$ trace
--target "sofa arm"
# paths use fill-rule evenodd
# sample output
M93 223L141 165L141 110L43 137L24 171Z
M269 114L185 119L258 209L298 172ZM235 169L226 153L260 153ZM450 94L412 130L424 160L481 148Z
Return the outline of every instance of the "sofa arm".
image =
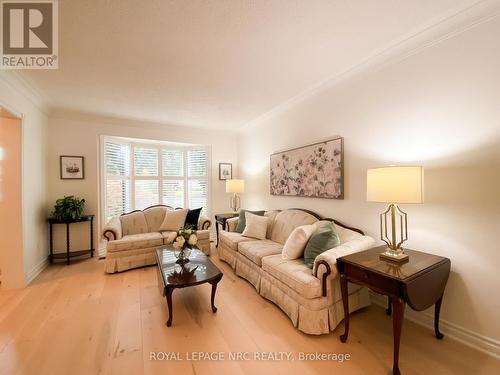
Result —
M201 230L208 230L211 226L211 221L208 217L201 215L200 215L198 223L198 229Z
M121 222L119 218L120 217L113 217L105 226L103 229L103 236L109 241L118 240L122 238L122 231Z
M239 217L236 217L228 219L227 218L226 223L227 231L231 232L235 232L236 230L237 224L238 226ZM223 228L223 230L226 230L226 228Z
M334 248L330 249L316 257L313 269L313 274L318 278L323 281L323 291L326 292L326 279L335 277L338 273L336 265L337 258L372 248L376 241L372 237L366 236L359 236Z

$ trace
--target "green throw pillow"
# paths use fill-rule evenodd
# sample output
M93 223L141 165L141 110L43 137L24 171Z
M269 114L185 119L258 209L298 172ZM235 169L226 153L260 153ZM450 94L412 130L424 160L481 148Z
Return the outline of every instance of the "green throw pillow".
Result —
M245 212L249 212L256 215L260 216L264 216L265 211L263 210L255 211L243 210L244 209L240 210L238 222L237 226L235 230L235 231L242 234L246 226L246 221Z
M340 244L340 241L333 222L321 223L310 238L305 248L304 255L304 262L309 268L313 268L314 262L317 256L324 252L337 246Z

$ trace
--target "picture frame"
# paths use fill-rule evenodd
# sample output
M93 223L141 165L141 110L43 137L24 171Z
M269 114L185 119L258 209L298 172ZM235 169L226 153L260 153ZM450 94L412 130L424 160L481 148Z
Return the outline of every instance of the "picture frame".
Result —
M60 180L82 180L85 178L84 167L84 156L60 155Z
M219 163L219 180L228 180L233 178L232 175L232 163Z
M277 152L270 155L270 194L277 196L290 196L333 199L344 199L344 154L342 137L333 137L326 140L287 150Z

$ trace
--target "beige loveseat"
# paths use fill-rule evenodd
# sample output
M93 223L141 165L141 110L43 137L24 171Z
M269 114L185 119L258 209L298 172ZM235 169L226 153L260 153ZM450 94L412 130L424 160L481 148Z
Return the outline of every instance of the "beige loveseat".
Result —
M103 236L108 240L107 249L105 272L110 273L119 272L134 268L156 264L154 251L160 246L172 243L175 240L176 232L168 231L159 231L167 210L173 210L173 208L162 205L158 205L147 208L142 211L138 210L112 218L103 229ZM206 217L200 215L197 232L198 242L197 246L206 254L210 255L210 248L209 229L212 222Z
M344 316L339 280L336 264L337 257L368 249L374 245L374 239L364 235L360 230L348 227L332 219L323 219L311 212L299 209L289 209L282 211L271 211L264 214L269 217L266 239L261 240L245 237L235 231L239 218L227 220L229 230L220 232L219 257L230 265L237 275L248 280L263 297L273 302L287 314L295 327L308 334L325 334L336 328ZM315 223L321 220L334 221L340 240L340 245L323 253L317 257L312 270L306 266L303 259L287 260L283 259L281 253L287 238L296 227ZM351 312L370 304L368 289L349 283L349 306Z

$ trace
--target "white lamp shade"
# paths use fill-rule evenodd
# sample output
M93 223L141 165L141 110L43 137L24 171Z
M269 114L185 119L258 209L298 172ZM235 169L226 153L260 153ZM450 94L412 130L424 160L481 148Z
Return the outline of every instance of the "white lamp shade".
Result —
M392 166L370 169L367 170L367 201L390 203L423 203L423 167L419 166Z
M226 180L226 192L229 193L243 193L244 191L244 180L240 179L230 179Z

